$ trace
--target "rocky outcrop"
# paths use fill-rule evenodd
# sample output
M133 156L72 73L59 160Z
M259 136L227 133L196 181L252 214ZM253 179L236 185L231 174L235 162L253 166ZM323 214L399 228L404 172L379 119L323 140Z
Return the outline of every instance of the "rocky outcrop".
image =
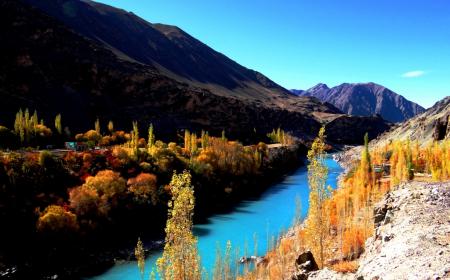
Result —
M310 273L308 279L382 279L386 280L409 279L450 279L450 182L439 183L410 182L402 184L387 194L376 206L374 211L375 223L375 235L366 241L365 251L360 258L358 271L353 274L341 274L325 269Z
M360 267L357 272L357 276L362 276L366 279L442 279L450 277L450 183L425 183L414 182L401 185L396 189L386 195L384 200L379 203L375 209L377 220L375 235L366 242L366 249L361 258Z
M450 134L449 117L450 119L450 97L446 97L421 114L405 122L394 127L389 131L379 136L378 139L370 145L381 146L393 140L404 140L409 139L413 141L416 140L423 144L433 140L443 140L449 138Z
M297 271L293 277L292 276L292 280L304 280L308 279L308 276L310 272L317 271L319 268L317 264L311 251L307 251L302 253L298 256L298 257L296 261L296 271Z

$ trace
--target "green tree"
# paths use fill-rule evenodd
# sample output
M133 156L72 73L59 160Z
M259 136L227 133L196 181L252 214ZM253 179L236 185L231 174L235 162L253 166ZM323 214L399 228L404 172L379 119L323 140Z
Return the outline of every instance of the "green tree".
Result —
M309 207L307 223L308 233L310 238L313 251L318 257L319 266L323 267L324 261L324 255L325 245L324 243L327 229L324 210L324 205L325 199L329 196L329 192L326 186L326 182L328 174L328 169L324 162L326 157L325 146L325 129L323 126L319 132L318 136L314 141L308 153L307 157L309 161L308 168L308 180L310 192L309 197Z
M165 230L166 234L163 255L157 262L158 270L162 279L169 280L198 280L201 278L200 261L197 248L197 240L192 231L193 224L192 220L194 211L195 200L193 187L191 185L191 175L187 170L180 174L174 173L170 185L170 189L172 194L172 198L169 202L168 218Z

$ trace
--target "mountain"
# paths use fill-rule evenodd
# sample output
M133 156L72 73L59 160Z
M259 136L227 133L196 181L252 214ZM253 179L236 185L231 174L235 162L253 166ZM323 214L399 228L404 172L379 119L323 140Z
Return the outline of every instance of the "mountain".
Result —
M374 141L375 145L382 145L394 140L404 140L409 139L413 141L417 140L421 143L426 143L435 140L441 140L450 138L450 125L449 121L450 117L450 96L449 96L439 101L434 105L423 113L402 123L397 125Z
M96 2L85 0L24 0L27 2L62 22L76 32L104 46L109 49L122 59L155 67L162 73L181 82L207 89L218 95L235 97L244 100L256 101L266 105L275 105L289 109L295 109L296 100L291 98L291 93L262 74L244 67L222 54L214 50L177 27L163 24L153 24L146 21L132 13Z
M21 1L3 0L0 4L0 38L9 38L0 44L0 99L0 124L11 127L15 113L21 108L36 109L48 123L52 123L55 115L62 112L64 126L68 126L73 132L90 129L94 120L99 117L103 124L112 119L117 129L129 129L132 120L137 120L145 128L153 122L160 137L173 137L179 129L188 128L195 131L205 129L214 134L225 129L228 136L246 140L259 138L278 126L304 139L312 139L321 125L340 116L342 112L333 106L310 97L298 97L271 81L261 74L243 67L208 47L175 27L148 23L132 14L112 7L85 0L25 0ZM378 122L378 120L368 117L367 122ZM372 135L377 135L384 130L374 130Z
M304 90L291 89L291 91L290 89L291 93L295 94L293 95L301 96L304 91Z
M425 109L419 105L406 99L385 87L374 83L357 83L355 84L345 83L330 89L326 84L321 83L305 91L299 93L300 96L308 96L315 97L325 102L331 103L344 112L348 114L362 116L368 116L376 114L380 115L385 119L391 122L401 122L425 111Z

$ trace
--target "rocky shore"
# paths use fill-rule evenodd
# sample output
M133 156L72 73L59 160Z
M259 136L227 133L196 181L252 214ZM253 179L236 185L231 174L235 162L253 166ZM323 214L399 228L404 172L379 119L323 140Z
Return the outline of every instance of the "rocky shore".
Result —
M360 258L359 267L356 273L348 274L337 273L326 269L310 272L307 279L382 279L386 280L393 279L450 279L450 182L439 183L409 182L399 185L387 194L376 206L374 210L375 222L375 235L367 240L365 246L365 251Z

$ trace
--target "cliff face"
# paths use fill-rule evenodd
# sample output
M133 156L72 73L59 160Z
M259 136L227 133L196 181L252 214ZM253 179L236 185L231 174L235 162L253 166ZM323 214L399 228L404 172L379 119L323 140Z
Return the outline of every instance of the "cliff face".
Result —
M408 182L397 187L386 195L376 206L374 211L375 219L375 235L366 241L365 250L359 261L359 268L355 274L339 274L326 269L317 271L310 274L308 279L448 279L450 275L450 224L450 182L440 183Z

